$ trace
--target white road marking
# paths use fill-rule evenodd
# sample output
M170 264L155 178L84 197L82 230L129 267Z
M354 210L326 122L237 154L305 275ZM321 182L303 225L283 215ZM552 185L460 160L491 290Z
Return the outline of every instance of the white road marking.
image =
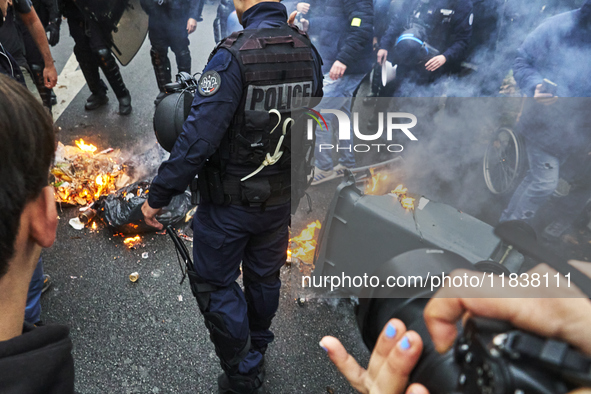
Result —
M54 89L54 91L57 97L57 105L53 106L52 110L54 121L56 121L67 108L86 83L82 71L78 69L79 65L74 54L72 54L68 60L64 68L58 78L58 83Z

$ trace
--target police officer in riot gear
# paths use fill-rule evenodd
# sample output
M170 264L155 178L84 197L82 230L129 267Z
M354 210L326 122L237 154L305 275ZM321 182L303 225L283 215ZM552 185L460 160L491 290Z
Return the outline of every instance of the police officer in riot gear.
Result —
M264 379L264 355L274 336L269 327L278 307L280 288L279 272L286 260L288 245L288 226L290 221L292 185L298 183L292 174L291 163L307 133L292 133L297 108L315 106L314 98L322 95L321 61L308 38L287 23L287 9L278 1L234 0L237 14L245 30L235 33L220 43L213 53L200 79L190 114L168 160L162 164L150 190L149 198L142 208L146 223L161 228L154 216L169 203L173 195L182 193L198 173L199 190L202 199L193 223L194 237L194 267L198 278L191 282L224 372L218 379L219 393L260 393ZM234 281L239 277L241 262L245 291ZM306 172L299 177L306 181ZM310 142L309 153L314 148Z
M386 61L390 52L393 64L398 64L398 72L403 75L413 75L415 83L427 83L446 73L459 72L461 63L465 58L472 34L473 14L473 6L471 0L406 0L394 6L392 18L388 29L379 42L380 49L377 56L380 64Z
M230 34L227 29L228 17L235 11L233 1L231 0L221 0L217 10L217 14L213 24L214 34L214 38L217 44L224 38Z
M82 71L89 88L92 93L85 103L85 110L94 110L108 103L107 87L100 77L99 66L103 72L119 102L119 115L129 115L132 110L130 93L126 87L115 59L110 50L110 44L106 38L110 32L105 30L112 27L100 24L91 18L84 15L78 7L76 0L62 0L62 13L67 19L70 33L75 42L74 53Z
M165 96L165 85L171 82L171 67L168 55L169 47L175 54L179 73L182 72L191 73L191 56L189 48L189 35L195 31L198 21L202 21L201 16L205 0L141 0L142 8L149 14L149 36L152 47L150 53L158 87L160 92L155 101L156 106Z

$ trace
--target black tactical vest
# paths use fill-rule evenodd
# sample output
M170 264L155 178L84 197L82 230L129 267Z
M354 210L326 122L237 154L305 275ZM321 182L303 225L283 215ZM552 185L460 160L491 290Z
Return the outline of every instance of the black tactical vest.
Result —
M408 20L407 28L413 28L424 29L425 36L422 38L442 53L449 41L453 28L451 24L453 15L455 14L455 2L451 1L419 0L416 4L414 9Z
M223 141L218 151L212 158L199 178L207 178L210 200L218 204L242 204L252 206L281 204L290 200L292 146L293 123L306 107L314 107L314 50L308 38L298 30L286 24L277 28L267 28L237 32L221 42L211 55L210 60L221 47L230 51L240 67L243 83L242 100ZM302 132L298 132L293 143L303 144ZM292 149L299 152L305 148L298 146ZM220 186L222 186L224 197L222 203ZM199 185L203 196L203 186ZM244 179L258 170L256 174ZM221 184L215 177L221 178ZM275 153L284 152L280 156Z

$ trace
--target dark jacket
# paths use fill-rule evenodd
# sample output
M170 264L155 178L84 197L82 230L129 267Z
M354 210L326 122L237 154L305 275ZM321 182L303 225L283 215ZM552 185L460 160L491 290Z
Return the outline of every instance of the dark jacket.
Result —
M550 17L528 36L519 50L513 66L515 78L522 91L532 97L537 85L542 83L543 79L548 79L558 85L556 95L562 97L554 104L545 106L536 102L532 99L527 102L517 129L520 134L524 136L527 142L559 158L565 158L583 149L587 149L591 141L589 130L591 126L591 117L588 110L591 93L591 51L591 23L581 23L582 11L576 10Z
M52 325L35 328L34 326L25 323L23 334L10 340L0 342L0 391L4 394L40 393L47 394L68 394L74 392L74 364L72 354L72 343L69 337L69 330L66 326Z
M154 13L162 13L169 14L169 16L174 18L184 16L188 19L191 18L197 21L202 21L202 13L205 1L206 0L170 0L164 1L160 6L158 0L140 0L140 3L143 9L150 15L154 15Z
M561 97L591 97L591 79L587 76L591 75L591 26L579 22L583 11L579 9L549 18L530 34L519 49L518 54L513 64L514 76L521 90L529 96L533 96L536 85L540 84L545 77L558 85L557 95Z
M373 7L373 0L316 0L310 2L311 6L308 15L304 16L310 23L308 34L322 57L323 61L323 73L327 73L331 68L334 62L338 60L347 66L346 74L365 74L371 69L373 62L372 50L374 14Z
M0 42L0 73L8 76L16 80L25 86L24 78L19 66L13 57L4 48Z
M446 57L446 68L456 68L465 59L472 34L473 13L473 6L471 0L431 0L432 5L430 8L435 10L430 16L420 15L418 19L430 26L425 41ZM392 50L399 36L408 28L411 17L417 6L418 0L407 0L401 3L399 7L395 7L388 29L380 41L380 49ZM441 10L447 10L454 11L450 19L442 16Z
M163 163L159 169L158 176L153 180L149 195L149 204L153 209L167 206L174 195L183 193L205 163L219 148L241 103L244 92L242 74L237 61L228 50L221 48L209 61L203 72L214 71L219 74L221 81L219 91L213 95L206 97L196 93L190 114L184 124L183 132L179 137L171 153L170 159ZM262 2L252 7L244 13L242 23L245 29L254 29L278 27L285 24L287 19L286 9L282 4L273 2ZM322 97L322 76L320 72L320 59L314 58L317 70L314 79L315 97Z

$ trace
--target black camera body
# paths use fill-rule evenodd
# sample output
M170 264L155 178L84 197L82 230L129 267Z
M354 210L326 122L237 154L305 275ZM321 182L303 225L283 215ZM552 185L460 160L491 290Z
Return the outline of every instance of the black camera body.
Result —
M480 318L472 318L467 321L462 334L458 339L454 348L455 363L460 366L457 386L458 392L465 393L499 394L510 393L538 393L542 394L565 393L577 387L575 374L589 374L590 360L565 343L558 341L544 338L516 329L505 322Z

